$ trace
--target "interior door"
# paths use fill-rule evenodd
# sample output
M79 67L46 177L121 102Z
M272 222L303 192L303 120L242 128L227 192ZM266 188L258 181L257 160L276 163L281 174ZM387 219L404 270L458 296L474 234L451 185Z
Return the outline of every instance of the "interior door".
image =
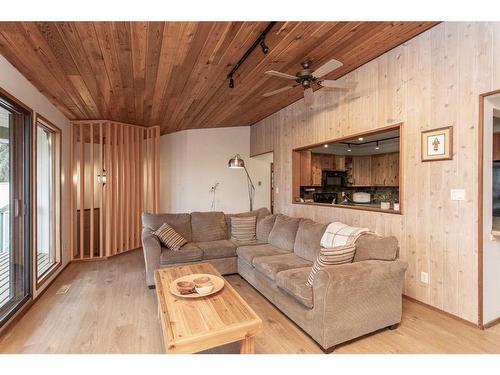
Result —
M31 289L31 266L30 245L31 241L30 208L30 143L31 115L6 98L0 96L0 218L1 231L0 244L0 327L29 299Z

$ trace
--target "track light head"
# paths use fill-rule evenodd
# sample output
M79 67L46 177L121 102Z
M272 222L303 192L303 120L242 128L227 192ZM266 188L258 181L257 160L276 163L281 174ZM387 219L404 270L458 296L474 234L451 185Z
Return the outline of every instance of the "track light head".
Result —
M351 146L351 144L348 144L348 146L347 151L350 152L352 151Z
M376 144L375 150L379 150L380 149L379 145L379 141L377 141Z
M259 44L260 44L263 53L266 54L269 52L269 48L265 43L264 39L262 39Z
M234 88L234 82L233 77L229 77L229 88Z

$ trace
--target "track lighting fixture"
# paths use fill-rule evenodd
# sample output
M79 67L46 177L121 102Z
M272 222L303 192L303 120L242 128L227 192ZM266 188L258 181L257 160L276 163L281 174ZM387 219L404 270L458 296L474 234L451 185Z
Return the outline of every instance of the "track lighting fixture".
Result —
M233 76L237 70L245 61L256 47L260 45L263 53L266 54L269 52L269 47L265 43L265 38L266 34L270 31L277 22L275 21L269 23L265 29L258 37L251 46L234 66L227 76L227 79L229 79L229 87L234 89L235 82L234 84Z
M261 45L262 51L265 55L266 54L269 52L269 48L265 43L264 39L263 38L260 42L260 47Z
M379 141L376 141L376 143L375 150L379 150L380 146L379 148Z
M348 145L347 151L350 152L352 151L350 142Z

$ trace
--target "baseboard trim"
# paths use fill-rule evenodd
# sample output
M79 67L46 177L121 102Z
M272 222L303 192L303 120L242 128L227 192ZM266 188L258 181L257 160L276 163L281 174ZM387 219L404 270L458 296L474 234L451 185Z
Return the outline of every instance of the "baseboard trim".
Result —
M500 317L498 318L493 320L487 323L482 326L485 329L490 328L500 323Z
M448 317L458 321L462 323L471 327L479 329L483 329L483 327L478 324L472 322L455 315L445 311L436 307L403 294L403 298L428 308L434 311L442 314ZM500 319L499 317L499 321L500 323Z

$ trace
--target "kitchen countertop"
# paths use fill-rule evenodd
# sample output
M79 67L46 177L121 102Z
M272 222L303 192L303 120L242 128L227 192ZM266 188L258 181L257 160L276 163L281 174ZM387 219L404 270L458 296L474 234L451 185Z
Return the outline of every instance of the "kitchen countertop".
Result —
M345 208L361 210L380 212L394 214L401 214L401 211L397 211L391 208L387 210L380 208L380 204L358 204L354 203L338 204L325 203L309 202L293 202L294 204L307 205L313 205L327 207Z

